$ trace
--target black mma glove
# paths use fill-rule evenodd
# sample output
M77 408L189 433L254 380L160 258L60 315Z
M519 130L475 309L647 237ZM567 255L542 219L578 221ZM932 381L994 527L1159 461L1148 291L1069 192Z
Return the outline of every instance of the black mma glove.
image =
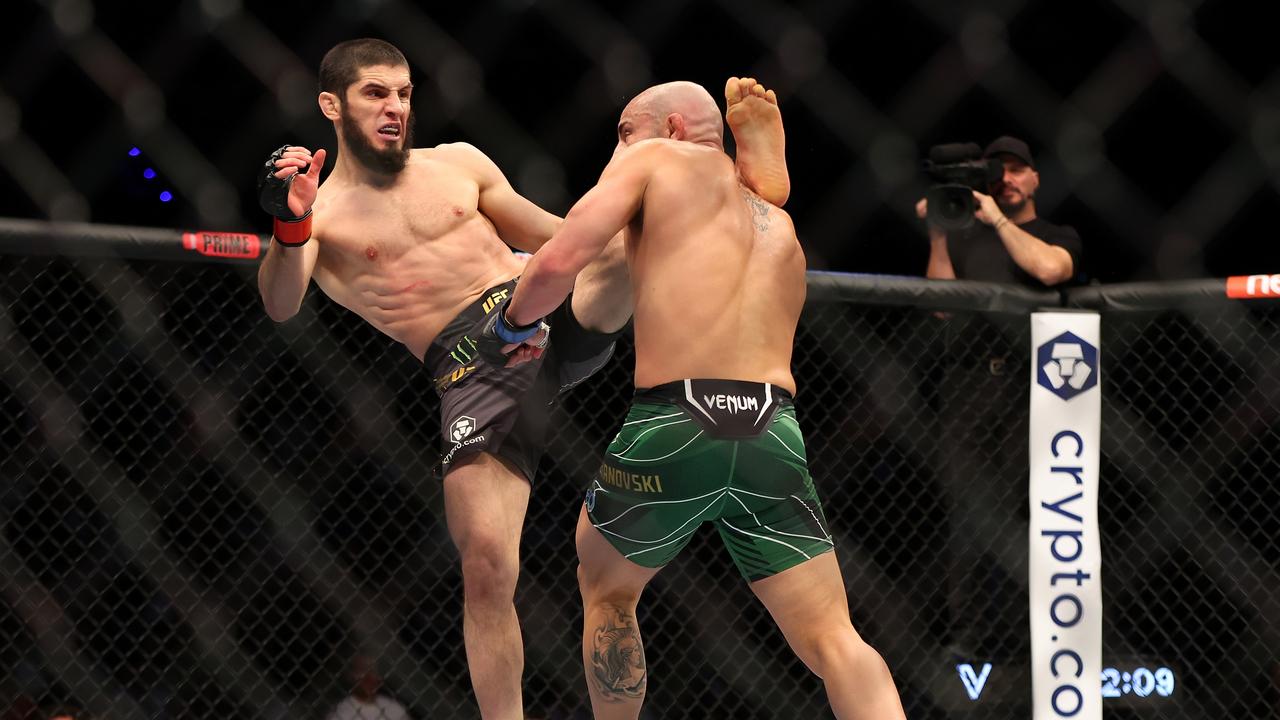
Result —
M258 188L260 205L264 211L281 220L288 222L295 222L301 220L303 216L297 216L290 209L288 205L288 196L291 185L296 173L290 175L284 179L276 178L275 173L279 171L275 164L290 146L286 144L274 151L267 159L258 180ZM309 168L303 167L299 172L305 172Z
M545 347L549 338L550 326L541 319L534 323L524 326L511 326L505 318L505 311L510 301L509 299L481 320L476 331L469 334L476 342L477 352L485 362L496 367L504 367L510 357L501 350L507 345L522 343L544 329L548 332L537 347Z
M275 218L273 225L273 232L276 242L287 247L299 247L307 242L311 236L310 209L302 216L295 215L288 205L289 192L292 182L298 173L291 174L283 180L274 175L279 170L275 164L290 145L285 144L272 153L267 160L259 178L258 186L260 206ZM298 170L304 173L309 166Z

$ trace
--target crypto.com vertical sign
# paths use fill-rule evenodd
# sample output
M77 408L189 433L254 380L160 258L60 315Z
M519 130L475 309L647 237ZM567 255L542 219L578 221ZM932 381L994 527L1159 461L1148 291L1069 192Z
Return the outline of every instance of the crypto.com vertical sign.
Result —
M1030 480L1029 585L1032 677L1034 719L1102 720L1101 675L1101 558L1097 517L1101 396L1099 352L1101 323L1096 313L1045 312L1031 315L1032 355L1030 406Z

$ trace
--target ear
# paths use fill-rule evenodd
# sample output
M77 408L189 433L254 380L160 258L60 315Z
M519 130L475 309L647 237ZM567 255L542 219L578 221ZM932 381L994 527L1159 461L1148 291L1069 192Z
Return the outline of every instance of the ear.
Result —
M335 94L328 92L321 92L318 97L318 103L322 113L325 117L331 120L336 120L340 118L341 112L341 101Z
M666 133L668 138L676 140L684 140L687 134L684 116L678 113L671 113L666 117L665 124Z

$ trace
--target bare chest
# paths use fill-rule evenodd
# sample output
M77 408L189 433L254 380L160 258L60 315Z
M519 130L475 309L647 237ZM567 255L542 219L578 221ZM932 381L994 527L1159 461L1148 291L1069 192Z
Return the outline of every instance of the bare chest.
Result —
M477 213L478 191L476 184L457 179L446 179L430 182L422 181L384 191L366 191L348 196L316 212L323 213L321 233L321 263L326 265L352 263L380 264L395 261L407 254L420 251L463 232L472 224L487 222Z

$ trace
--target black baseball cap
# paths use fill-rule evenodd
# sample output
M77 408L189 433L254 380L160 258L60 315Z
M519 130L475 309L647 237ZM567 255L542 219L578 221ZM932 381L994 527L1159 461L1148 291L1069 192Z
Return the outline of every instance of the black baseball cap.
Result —
M1034 170L1035 165L1028 145L1022 140L1009 136L1001 136L992 141L985 149L983 156L987 158L1000 154L1009 154L1021 160Z

